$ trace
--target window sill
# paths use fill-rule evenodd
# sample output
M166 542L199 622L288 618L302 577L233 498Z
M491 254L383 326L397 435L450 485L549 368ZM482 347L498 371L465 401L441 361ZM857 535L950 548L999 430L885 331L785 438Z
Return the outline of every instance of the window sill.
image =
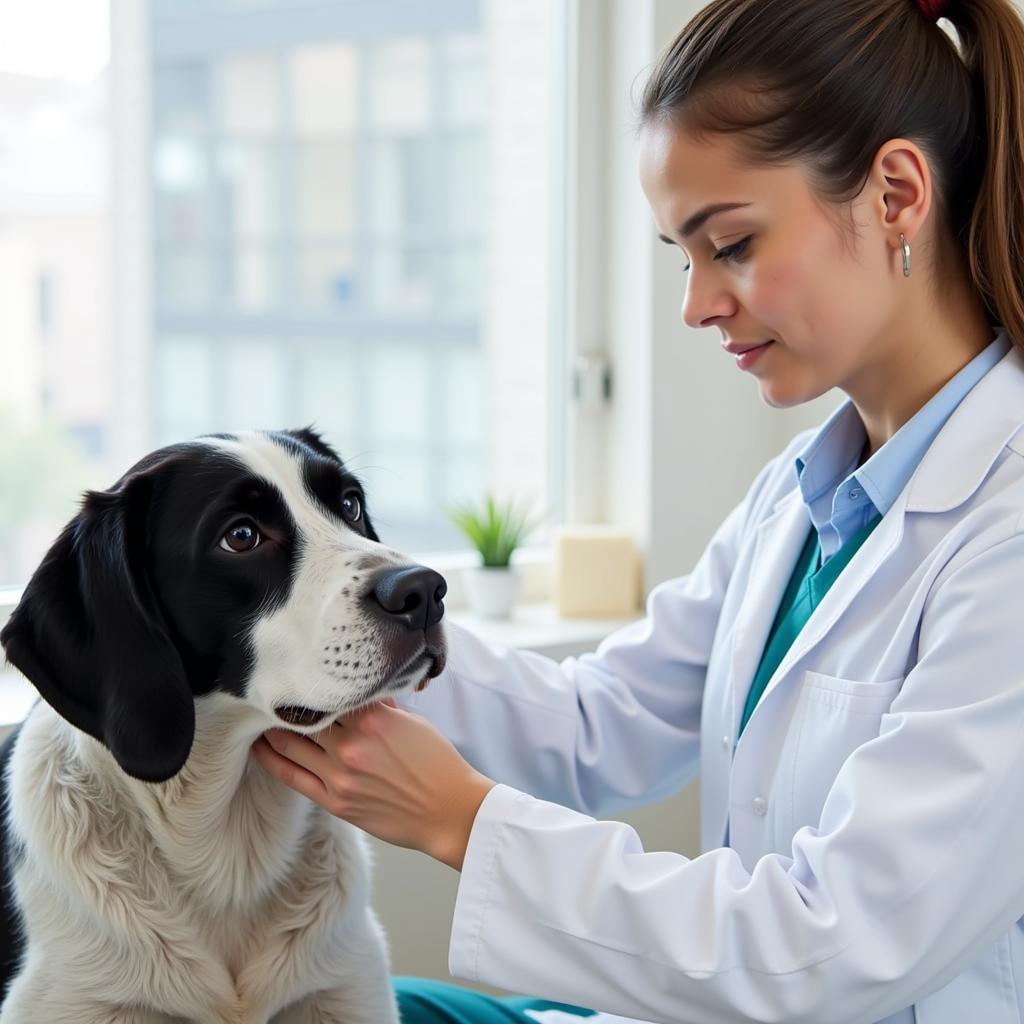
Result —
M631 618L578 619L562 618L557 615L554 606L546 603L525 603L516 607L508 620L491 620L474 616L464 609L457 609L448 615L453 621L469 630L486 642L529 650L558 660L593 650L609 634L643 616L640 610Z
M447 613L450 618L488 643L529 650L557 660L594 650L604 637L641 616L640 611L631 619L563 619L557 615L552 605L543 603L525 603L515 608L509 620L489 620L476 617L462 610ZM5 731L25 717L39 694L16 670L0 665L0 730Z

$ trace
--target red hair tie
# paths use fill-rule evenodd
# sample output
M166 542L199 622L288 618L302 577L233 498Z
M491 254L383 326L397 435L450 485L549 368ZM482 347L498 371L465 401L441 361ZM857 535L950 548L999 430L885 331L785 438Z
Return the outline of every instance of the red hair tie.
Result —
M917 4L924 15L930 20L934 22L944 16L948 5L948 0L916 0Z

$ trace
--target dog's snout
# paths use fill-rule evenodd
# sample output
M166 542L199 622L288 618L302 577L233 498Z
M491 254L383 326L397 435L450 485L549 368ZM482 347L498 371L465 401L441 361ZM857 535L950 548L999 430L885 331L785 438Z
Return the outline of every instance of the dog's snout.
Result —
M447 589L446 581L439 573L422 566L409 566L382 573L374 582L373 595L380 607L392 618L400 620L410 629L424 629L439 622L444 614L443 600Z

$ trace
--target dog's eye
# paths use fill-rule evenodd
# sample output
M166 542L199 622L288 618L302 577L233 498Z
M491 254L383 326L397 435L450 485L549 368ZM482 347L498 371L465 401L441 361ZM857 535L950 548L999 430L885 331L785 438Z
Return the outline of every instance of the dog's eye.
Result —
M244 553L255 549L261 542L262 538L255 524L250 520L239 520L230 527L221 538L219 546L225 550L236 553Z
M357 492L351 490L342 498L342 512L343 516L348 522L353 523L358 522L362 515L362 507L360 498Z

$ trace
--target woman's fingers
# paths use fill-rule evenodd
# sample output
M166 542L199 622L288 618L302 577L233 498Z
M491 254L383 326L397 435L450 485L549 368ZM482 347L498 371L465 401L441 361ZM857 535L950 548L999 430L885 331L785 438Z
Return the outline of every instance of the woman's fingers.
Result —
M330 796L324 783L318 775L292 759L293 755L289 749L289 756L284 756L272 747L265 735L258 738L252 746L253 755L266 770L287 786L306 796L319 804L324 805ZM305 739L301 735L288 738Z
M314 736L308 736L282 729L270 729L262 735L277 752L322 777L330 769L330 759L317 739L322 735L326 735L331 731L329 726L325 731Z

